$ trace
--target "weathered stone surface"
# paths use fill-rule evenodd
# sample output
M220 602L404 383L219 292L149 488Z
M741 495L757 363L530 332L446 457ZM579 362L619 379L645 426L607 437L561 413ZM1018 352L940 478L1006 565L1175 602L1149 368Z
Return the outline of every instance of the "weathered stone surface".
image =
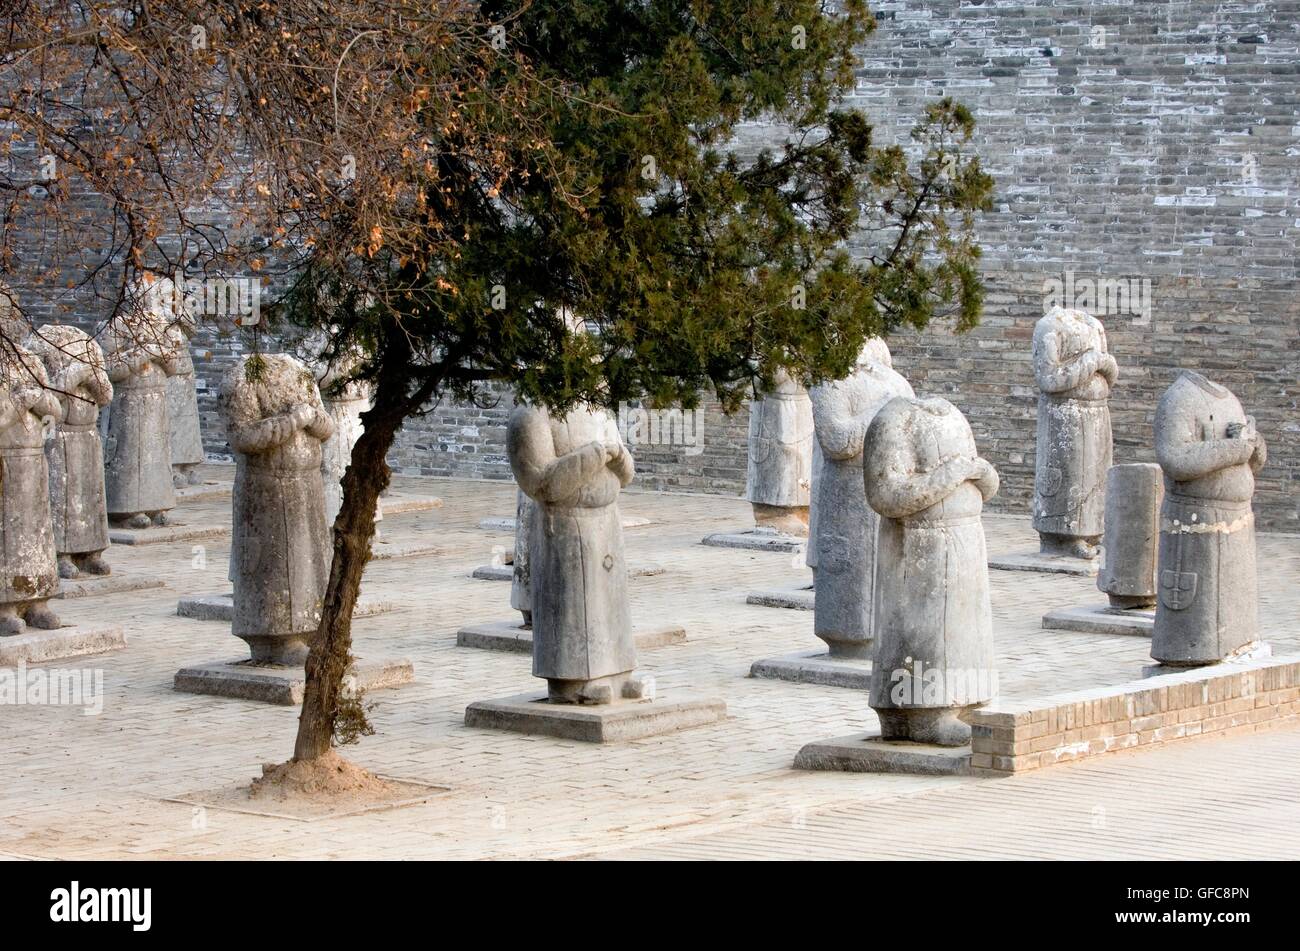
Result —
M756 526L801 535L807 535L812 474L814 431L811 403L806 389L782 371L776 379L774 387L750 408L746 498L752 503Z
M1053 610L1043 615L1042 628L1047 629L1088 633L1126 635L1151 637L1154 623L1154 611L1145 609L1116 609L1107 604L1099 604Z
M1066 574L1084 577L1096 577L1100 569L1100 559L1083 559L1071 556L1045 553L1037 551L998 554L989 557L988 568L1000 570Z
M125 648L126 640L123 629L118 626L70 626L47 630L30 629L18 635L0 637L0 667L12 667L20 663L35 664L67 658L118 650Z
M166 544L199 541L206 539L223 538L232 534L232 527L227 525L189 525L169 519L167 524L161 526L153 525L141 529L112 527L109 531L110 542L114 545L139 545Z
M192 316L182 311L173 325L178 335L178 344L176 350L176 372L165 380L170 428L170 444L173 484L177 489L198 484L200 477L197 468L205 459L201 433L196 384L196 373L190 349L190 341L197 328Z
M634 700L622 699L598 705L582 705L552 702L543 694L521 694L498 700L475 702L466 709L465 724L470 727L500 729L595 743L608 743L635 740L720 721L726 718L726 704L720 700Z
M1107 594L1111 607L1119 609L1153 608L1156 601L1155 574L1160 533L1159 516L1163 493L1161 469L1155 464L1112 465L1107 476L1103 561L1097 580L1099 589Z
M84 575L77 579L61 579L58 598L71 599L165 587L165 583L161 578L150 576L111 574L100 576Z
M220 404L237 462L232 509L233 530L229 576L234 585L232 633L249 643L254 663L302 665L318 625L331 555L328 543L321 472L321 444L333 433L333 423L323 407L314 377L301 362L285 354L248 356L230 370L221 383Z
M333 424L333 431L323 443L321 451L321 474L325 495L325 518L327 527L332 529L342 504L342 479L351 461L352 450L365 429L360 416L371 407L371 389L369 384L348 378L354 373L360 359L359 352L349 352L327 361L322 355L330 346L327 336L318 334L305 341L303 349L311 352L312 359L306 361L316 377L324 409ZM380 500L376 502L375 522L382 521L385 504Z
M1036 323L1033 340L1034 373L1039 389L1035 485L1033 520L1044 553L1094 559L1103 530L1105 478L1113 453L1108 400L1118 374L1118 365L1108 351L1106 335L1100 321L1085 311L1054 307Z
M170 424L166 380L180 369L180 338L173 325L178 318L174 283L170 279L147 276L132 287L127 306L106 326L102 339L109 378L113 385L113 399L107 412L104 453L106 504L109 518L118 526L140 529L151 524L166 524L166 512L175 507L170 441Z
M178 600L176 612L178 616L196 620L232 622L234 617L234 597L229 593L186 596ZM370 617L389 612L395 609L395 605L392 601L367 597L361 597L354 608L353 617L358 619Z
M876 416L868 430L863 464L868 502L880 516L875 599L876 644L869 703L880 717L884 739L907 739L949 746L964 745L970 733L959 714L993 698L996 692L985 538L980 518L983 502L997 493L997 471L979 455L966 418L947 400L899 397L889 402Z
M702 544L709 546L773 552L789 553L805 551L806 539L789 533L769 528L756 528L752 530L736 532L713 533L702 539Z
M759 606L811 611L815 610L815 593L811 585L799 587L766 589L747 594L746 603Z
M516 492L516 523L511 575L511 583L510 606L521 613L524 625L532 627L532 599L529 551L532 534L536 530L535 523L537 506L522 489Z
M98 430L99 409L112 402L113 388L108 378L102 349L83 331L76 327L50 324L40 327L29 340L33 352L41 358L61 410L45 451L49 475L49 502L60 576L66 579L107 575L111 570L102 556L110 544L106 506L102 444Z
M258 665L245 661L214 662L181 669L174 675L174 689L183 692L255 701L288 706L302 704L306 686L305 672L301 666L278 666ZM345 674L345 689L357 694L408 684L414 681L413 666L409 660L368 661L358 658Z
M912 387L894 369L886 343L878 338L868 341L848 378L812 388L811 395L816 434L822 461L817 481L820 511L816 539L817 563L814 633L828 644L831 656L870 658L872 642L872 602L875 571L878 518L866 501L862 454L866 432L877 412L894 397L913 397Z
M478 523L479 530L512 534L516 533L518 523L516 517L493 517L481 519ZM624 529L638 528L652 524L652 519L636 516L621 515L621 524Z
M542 407L520 403L511 415L507 444L515 481L536 503L535 519L546 529L530 533L529 555L534 633L533 674L547 680L550 697L571 702L616 697L635 666L622 531L617 506L618 492L634 478L633 464L611 416L592 406L578 406L561 419Z
M62 414L62 406L50 388L43 361L23 344L30 331L22 317L12 316L6 310L0 317L6 339L0 365L0 640L25 633L29 627L47 631L58 628L61 622L46 602L58 592L59 580L51 518L48 469L43 447L46 424L52 428ZM0 295L4 307L10 298Z
M918 774L925 775L965 775L970 773L971 746L948 747L905 741L886 741L877 735L862 733L831 740L806 744L798 753L793 764L795 769L833 771Z
M500 621L466 626L457 631L457 646L508 652L532 653L533 631L518 621ZM646 650L683 643L687 640L685 628L675 625L635 630L633 638L637 650Z
M751 666L750 678L781 680L791 682L865 690L870 688L871 661L867 659L829 655L823 648L755 661Z
M395 498L385 495L381 496L382 513L391 516L436 510L444 506L441 498L434 496L414 498Z
M175 489L175 494L178 502L193 501L208 501L231 498L233 491L233 483L229 481L213 480L209 481L200 481L182 486Z
M377 539L372 542L372 549L371 560L379 561L438 554L443 550L437 545L424 543L396 544Z
M1161 398L1155 416L1156 455L1165 476L1158 561L1158 593L1151 657L1168 666L1195 666L1215 663L1248 650L1258 637L1258 602L1254 517L1251 507L1256 475L1267 461L1265 440L1232 392L1192 371L1183 371Z

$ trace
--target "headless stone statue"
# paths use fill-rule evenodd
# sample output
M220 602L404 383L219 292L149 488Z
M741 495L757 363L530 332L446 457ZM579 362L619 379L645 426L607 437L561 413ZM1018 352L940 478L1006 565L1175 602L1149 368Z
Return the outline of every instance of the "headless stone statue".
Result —
M201 482L198 467L204 460L204 451L201 436L196 384L196 376L189 343L196 329L193 319L183 312L173 326L176 342L176 373L166 378L166 387L170 428L171 463L174 487L179 488Z
M778 371L775 387L751 404L748 446L747 497L752 506L757 527L806 536L808 529L814 432L811 404L807 391L783 371Z
M517 493L516 518L511 593L511 607L521 612L524 628L531 628L533 615L529 550L533 532L536 506L530 497L521 488Z
M533 630L533 675L547 680L551 703L608 703L626 694L635 664L622 530L617 501L619 491L634 478L633 461L612 418L601 409L581 404L561 419L542 407L520 404L512 411L507 432L507 451L517 484L535 503L529 551Z
M62 626L56 614L48 607L48 599L58 593L59 584L50 508L49 483L44 444L46 431L52 432L62 414L62 405L50 389L42 361L5 327L6 342L0 353L0 637L22 634L28 626L49 630Z
M1116 610L1150 609L1156 602L1155 576L1159 536L1159 513L1163 494L1160 467L1154 463L1112 465L1107 478L1104 545L1104 562L1097 581L1099 589L1107 593L1111 609Z
M1159 400L1155 421L1156 454L1164 475L1158 563L1158 593L1151 656L1160 663L1173 666L1199 666L1219 662L1252 649L1258 640L1255 522L1251 507L1256 475L1267 460L1266 444L1232 392L1197 373L1184 370Z
M813 575L815 590L818 562L817 539L820 523L820 479L824 461L820 443L814 439L811 467L812 479L811 477L808 529L808 540L805 547L805 563L810 569Z
M1033 526L1039 532L1042 553L1089 559L1097 557L1099 541L1104 530L1105 478L1112 459L1112 438L1108 399L1117 377L1117 363L1108 352L1105 332L1100 322L1084 311L1055 307L1038 321L1033 335L1033 362L1039 389L1035 492L1033 507Z
M111 569L102 556L109 544L102 445L98 429L99 411L111 402L113 394L101 348L81 329L65 325L43 325L30 340L31 348L41 359L61 408L54 434L44 445L49 474L49 501L60 576L71 580L83 574L108 575Z
M978 456L973 433L964 416L946 400L898 397L878 412L868 429L863 456L867 500L880 516L874 599L876 648L868 701L881 720L882 738L958 746L969 743L970 730L959 714L992 699L996 693L986 547L980 516L984 502L997 493L999 479L992 465Z
M167 512L176 506L171 464L170 425L166 380L179 371L179 337L171 327L175 317L173 284L168 278L137 282L130 297L133 304L113 319L104 332L103 343L109 379L114 388L104 443L105 488L109 522L137 529L167 524Z
M370 385L362 381L346 379L355 367L357 356L349 360L339 359L329 364L319 361L312 362L322 396L323 406L334 426L333 434L323 444L321 474L324 488L326 523L331 530L342 505L342 480L350 463L353 449L365 430L360 416L371 408ZM382 520L382 503L376 499L375 523Z
M232 506L233 525L230 577L235 589L232 633L248 642L254 664L303 665L320 620L330 561L321 468L321 445L333 432L333 423L324 409L314 376L295 358L280 354L244 357L227 373L220 386L219 405L237 463Z
M817 529L813 541L817 563L814 630L817 636L827 642L831 657L870 659L872 646L872 593L875 569L878 517L865 498L862 455L866 433L876 413L894 397L914 395L910 384L892 368L890 353L883 340L873 339L866 344L853 371L845 379L814 387L810 392L822 465L816 481L819 512Z

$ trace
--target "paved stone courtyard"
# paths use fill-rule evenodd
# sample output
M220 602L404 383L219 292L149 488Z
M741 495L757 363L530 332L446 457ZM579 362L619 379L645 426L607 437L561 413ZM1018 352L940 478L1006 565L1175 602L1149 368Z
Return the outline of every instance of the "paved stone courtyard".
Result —
M353 626L358 656L403 656L415 661L415 684L372 694L375 735L344 751L349 758L383 775L447 788L423 803L356 816L305 821L169 802L239 785L292 752L297 709L173 692L171 679L179 667L243 654L227 623L176 617L178 598L227 590L228 539L112 548L115 572L161 576L166 587L61 602L65 623L116 621L127 627L126 651L60 662L55 666L103 668L103 714L87 717L78 706L25 706L0 708L0 856L13 858L206 857L216 858L747 857L887 857L1294 858L1300 855L1300 727L1283 727L1254 736L1194 741L996 780L797 772L790 765L801 744L874 727L864 693L745 677L753 660L817 646L810 613L747 605L747 592L809 579L797 556L704 547L703 535L749 525L749 505L737 499L628 491L622 498L623 513L652 520L626 532L629 562L663 568L630 583L637 625L680 623L688 642L642 653L640 668L656 676L662 697L721 696L730 708L725 723L610 747L467 729L463 710L471 702L535 689L527 655L457 648L456 629L468 623L511 618L508 584L471 579L471 571L511 547L511 536L480 530L481 519L514 514L514 487L508 483L398 478L392 498L442 497L442 508L388 516L381 525L385 546L437 545L437 553L371 562L362 595L396 607ZM1089 578L992 571L1000 686L1005 697L1025 697L1134 680L1148 659L1143 638L1045 632L1039 622L1045 610L1102 599ZM1262 626L1278 654L1300 651L1300 537L1261 535ZM1034 547L1027 517L985 516L990 552ZM220 525L229 520L229 500L185 501L175 514L188 525ZM207 467L208 478L230 478L230 468Z

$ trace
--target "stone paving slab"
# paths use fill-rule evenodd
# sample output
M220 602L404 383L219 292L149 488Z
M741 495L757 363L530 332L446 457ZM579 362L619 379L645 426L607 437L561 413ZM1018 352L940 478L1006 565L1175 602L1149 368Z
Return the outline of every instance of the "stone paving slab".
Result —
M871 661L850 659L831 659L826 648L822 648L754 661L750 669L750 677L824 686L863 690L870 689Z
M522 628L520 619L471 625L457 631L457 646L471 648L519 653L532 653L533 633L531 628ZM634 631L634 642L638 651L685 643L687 636L685 628L672 625Z
M1100 559L1086 560L1046 554L1034 551L992 555L989 559L989 568L998 570L1056 573L1094 578L1099 574Z
M254 665L244 660L207 663L183 668L175 674L173 685L176 691L289 706L302 704L306 687L305 672L299 668ZM349 669L347 676L353 684L353 689L364 692L395 687L411 683L414 679L413 664L408 660L369 660L357 659Z
M722 700L688 699L621 700L608 704L585 706L549 703L544 691L473 703L466 710L465 721L466 727L504 730L595 743L613 743L637 740L718 722L726 718L726 704Z
M126 645L125 631L119 626L67 626L51 630L41 630L30 628L24 633L0 638L0 667L11 667L21 664L35 664L125 649Z
M1042 627L1046 629L1076 631L1087 633L1137 636L1151 639L1154 622L1154 610L1136 610L1116 611L1104 603L1053 610L1043 615Z

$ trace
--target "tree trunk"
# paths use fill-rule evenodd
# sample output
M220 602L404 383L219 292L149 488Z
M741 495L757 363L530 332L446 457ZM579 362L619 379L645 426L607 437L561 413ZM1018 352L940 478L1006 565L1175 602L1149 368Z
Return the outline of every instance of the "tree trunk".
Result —
M350 656L352 617L375 530L374 515L378 498L390 483L391 473L385 458L407 414L407 401L402 391L380 385L374 407L362 416L364 431L352 450L351 462L342 480L343 500L333 531L333 556L322 608L322 617L306 663L306 686L293 759L303 761L318 758L331 749L341 690Z

